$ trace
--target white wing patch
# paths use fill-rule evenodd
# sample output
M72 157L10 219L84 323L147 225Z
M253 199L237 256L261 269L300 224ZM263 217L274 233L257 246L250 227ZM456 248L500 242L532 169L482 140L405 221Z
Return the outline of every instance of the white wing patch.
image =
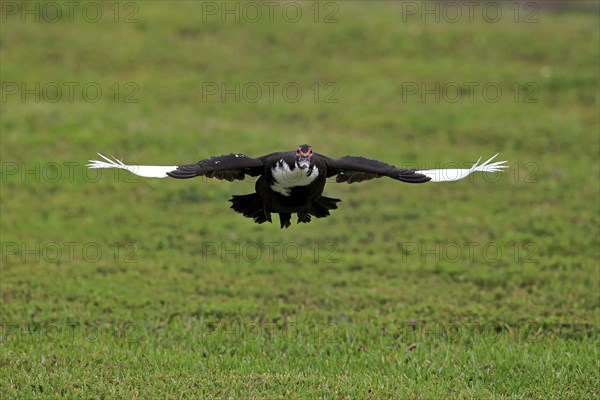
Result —
M318 177L319 171L317 167L313 166L309 174L309 169L302 169L297 166L292 170L284 160L279 160L271 170L274 181L273 185L270 186L272 190L286 196L290 196L292 187L302 186L306 186L310 184Z
M167 173L176 170L178 166L159 166L137 165L126 165L121 161L113 157L113 160L110 159L99 153L97 154L106 161L93 160L89 160L88 168L117 168L126 170L138 176L153 178L163 178L168 177Z
M497 154L479 166L481 158L469 169L447 169L425 170L419 170L415 172L432 178L430 182L449 182L461 180L474 172L500 172L504 168L508 168L508 166L502 164L506 163L506 161L502 161L491 163L491 161L499 154Z

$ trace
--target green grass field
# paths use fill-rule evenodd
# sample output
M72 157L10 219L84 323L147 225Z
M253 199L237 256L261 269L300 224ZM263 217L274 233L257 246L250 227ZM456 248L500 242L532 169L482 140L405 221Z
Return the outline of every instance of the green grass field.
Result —
M71 11L63 3L2 2L1 49L1 227L2 231L0 389L3 398L483 398L591 399L600 397L599 352L599 16L594 2L551 10L521 3L505 3L499 15L479 2L471 21L463 5L461 17L435 3L285 2L262 3L159 2L77 3ZM364 155L403 167L434 168L464 166L499 152L512 168L501 174L480 174L456 183L410 185L383 178L354 185L328 183L324 194L344 200L330 217L280 230L279 223L258 225L229 209L230 195L251 193L253 181L141 179L122 171L88 171L84 165L99 152L136 164L175 165L236 151L252 156L294 149L303 142L327 156Z

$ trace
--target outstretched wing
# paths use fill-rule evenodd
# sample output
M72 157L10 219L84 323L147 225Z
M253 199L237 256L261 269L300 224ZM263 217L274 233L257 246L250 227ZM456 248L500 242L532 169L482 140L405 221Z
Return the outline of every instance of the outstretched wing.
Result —
M257 176L261 174L265 165L262 160L248 157L242 154L232 154L214 157L192 164L177 166L127 165L115 158L112 160L100 154L104 161L92 160L86 165L90 168L118 168L127 170L136 175L144 177L162 178L169 177L181 179L194 178L192 177L203 176L231 181L238 179L243 180L246 174L252 176Z
M113 157L112 160L99 153L97 154L105 161L97 160L90 160L86 167L95 169L98 168L114 168L123 169L141 177L158 178L163 178L168 177L167 173L178 168L177 166L159 166L137 165L128 165Z
M337 175L336 182L344 182L353 183L385 176L402 181L411 183L438 182L447 182L456 181L464 178L474 172L500 172L504 168L509 168L503 164L507 161L491 162L498 154L480 165L481 157L470 169L443 169L425 170L403 169L375 160L358 157L348 156L335 160L327 159L328 165L328 177Z
M326 159L328 172L326 177L336 176L336 182L341 182L354 183L381 177L385 176L402 181L412 183L423 183L428 181L432 178L417 172L413 169L403 169L375 160L362 157L348 156L337 159Z
M209 178L214 178L231 181L236 180L243 180L245 175L256 176L260 175L264 169L264 162L260 159L251 158L243 154L228 154L230 155L215 156L208 159L199 161L195 164L191 164L179 166L176 170L166 173L171 177L181 179L192 178L198 176L205 176Z
M432 179L431 182L450 182L460 180L475 172L501 172L503 168L507 168L509 167L503 164L507 161L490 162L499 155L497 154L492 157L480 165L481 157L478 160L470 169L446 169L424 170L417 170L416 173L422 174Z

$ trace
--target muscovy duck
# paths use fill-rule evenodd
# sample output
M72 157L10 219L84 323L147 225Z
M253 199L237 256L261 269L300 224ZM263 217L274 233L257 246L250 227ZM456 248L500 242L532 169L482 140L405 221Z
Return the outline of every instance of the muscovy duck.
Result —
M255 185L256 192L244 195L235 195L229 200L232 204L231 208L258 223L271 222L271 213L279 213L281 228L288 228L291 224L292 213L297 213L299 223L307 223L311 221L311 217L322 218L330 215L329 211L336 208L340 199L330 198L322 195L327 178L336 176L336 182L354 183L385 176L408 183L442 182L456 181L464 178L473 172L497 172L507 167L505 161L491 162L498 154L480 165L481 157L470 169L442 169L426 170L404 169L375 160L356 156L346 156L336 160L314 152L309 145L303 144L295 151L271 153L257 158L252 158L242 154L232 154L212 157L193 164L169 166L127 165L116 159L112 160L100 154L104 161L90 160L88 168L120 168L142 177L187 179L202 176L230 181L243 180L246 176L259 177Z

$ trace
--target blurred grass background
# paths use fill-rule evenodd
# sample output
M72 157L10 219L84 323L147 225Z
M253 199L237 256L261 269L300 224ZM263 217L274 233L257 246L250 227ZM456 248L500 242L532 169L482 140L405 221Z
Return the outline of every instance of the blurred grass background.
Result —
M599 20L595 2L579 2L565 9L505 2L498 22L487 22L478 7L472 23L464 16L455 23L446 21L440 3L402 2L278 2L271 23L261 2L262 17L256 24L245 3L197 2L81 3L69 19L64 6L59 21L39 2L3 3L1 49L2 266L0 287L2 296L1 391L12 397L135 396L278 397L461 397L590 398L598 396L598 232L599 156L598 115ZM355 185L327 184L326 195L344 200L330 217L281 231L276 225L257 225L229 210L228 197L253 191L253 182L145 180L119 172L88 173L83 165L99 151L137 164L174 165L237 151L252 156L293 149L302 142L329 156L363 155L401 166L427 168L470 163L498 152L513 167L498 177L481 175L453 184L409 185L383 179ZM435 88L435 84L461 86L460 100L453 102L454 94L406 93L413 85ZM256 102L252 91L235 96L205 91L223 84L230 89L260 86L264 91ZM297 102L288 101L281 89L287 84L303 89ZM491 101L480 88L491 83L503 90L497 101ZM277 11L291 5L303 11L296 23ZM84 98L85 85L103 90L97 102ZM81 251L85 246L102 251L98 259ZM502 254L493 256L481 250L492 243ZM439 14L422 17L425 4ZM459 334L448 335L447 326L459 327ZM276 84L271 102L265 87ZM417 6L417 15L408 14L407 4ZM479 84L469 93L466 81Z

